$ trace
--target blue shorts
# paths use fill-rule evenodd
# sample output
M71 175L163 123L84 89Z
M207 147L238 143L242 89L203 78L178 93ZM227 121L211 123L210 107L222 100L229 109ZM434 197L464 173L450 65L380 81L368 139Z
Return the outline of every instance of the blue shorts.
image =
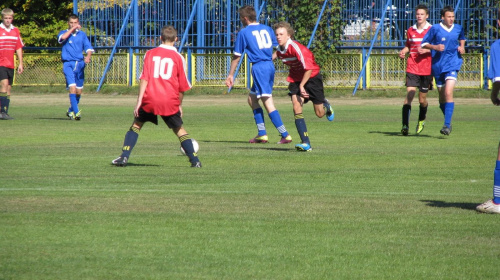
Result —
M251 89L250 94L255 94L257 98L266 97L271 97L274 83L275 69L274 65L272 61L261 61L252 65L252 71L251 69L252 74L253 82Z
M63 71L66 81L66 87L68 88L72 86L77 86L75 87L79 89L83 88L84 80L84 70L86 65L84 61L65 61L67 62L63 62Z
M444 72L438 75L434 76L436 84L437 87L441 87L445 85L446 81L446 80L451 79L457 81L458 73L458 71L451 71L447 72Z

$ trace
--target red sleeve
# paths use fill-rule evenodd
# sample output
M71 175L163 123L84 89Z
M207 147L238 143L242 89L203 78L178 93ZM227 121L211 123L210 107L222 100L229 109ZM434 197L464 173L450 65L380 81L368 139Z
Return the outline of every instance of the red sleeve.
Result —
M188 80L187 77L186 64L184 59L180 54L180 57L178 65L178 74L179 88L179 92L184 92L190 89L191 89L191 85Z
M17 35L18 39L17 40L15 49L17 50L23 47L24 46L24 42L23 44L19 31L20 30L17 30L18 36Z
M140 78L140 80L144 80L149 81L149 70L150 66L149 57L148 55L149 51L145 53L143 64L143 69Z

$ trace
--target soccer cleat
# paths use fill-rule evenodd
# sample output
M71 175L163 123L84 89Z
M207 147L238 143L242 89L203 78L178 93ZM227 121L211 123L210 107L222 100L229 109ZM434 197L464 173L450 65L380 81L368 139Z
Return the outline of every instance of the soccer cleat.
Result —
M291 135L289 135L285 137L282 137L280 141L276 143L279 144L287 144L292 142L292 138Z
M325 97L324 104L324 108L326 112L326 116L329 122L334 120L334 111L331 105L327 99Z
M81 109L77 114L76 112L74 119L77 121L81 120Z
M401 130L402 135L407 136L409 131L409 129L407 125L404 125Z
M123 167L125 167L127 165L128 161L128 157L123 157L121 156L112 161L112 164L116 166Z
M440 130L440 132L441 134L446 135L450 135L451 131L451 125L449 129L446 125Z
M201 168L202 166L201 162L197 161L199 162L195 162L191 164L191 167L197 168Z
M420 134L423 130L425 125L425 121L423 119L422 121L418 121L418 123L416 129L416 134Z
M500 214L500 205L493 202L493 200L489 200L481 204L476 207L476 210L480 212L494 214Z
M15 118L13 118L6 113L4 112L2 112L1 115L0 119L5 120L12 120Z
M312 151L312 146L311 148L310 144L306 143L303 143L295 145L296 150L299 151L303 151L307 152Z
M74 120L75 119L75 115L74 112L67 112L66 115L70 120Z
M261 136L257 135L256 137L249 140L249 143L267 143L268 141L268 137L267 135L263 135Z

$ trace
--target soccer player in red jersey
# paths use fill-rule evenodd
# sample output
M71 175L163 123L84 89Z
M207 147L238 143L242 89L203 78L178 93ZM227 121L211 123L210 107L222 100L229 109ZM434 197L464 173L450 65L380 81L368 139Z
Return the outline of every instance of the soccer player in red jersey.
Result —
M326 115L329 121L333 121L334 117L334 113L330 104L324 95L323 82L319 66L315 61L313 53L306 47L296 41L292 40L294 31L290 24L286 22L279 22L274 27L277 40L279 45L275 54L285 65L289 66L289 73L287 80L289 83L289 89L295 117L295 122L297 130L301 138L301 143L295 146L298 151L312 151L306 125L303 115L303 104L311 100L317 117L321 118Z
M411 109L411 104L415 95L417 87L419 90L419 100L420 106L418 122L415 133L420 134L424 128L428 104L426 97L429 90L432 89L432 83L431 66L432 58L430 50L421 48L421 43L423 38L431 26L427 21L429 14L427 6L419 4L416 8L416 24L411 27L407 30L407 39L405 47L400 51L399 55L403 60L408 52L409 56L407 61L406 78L407 95L405 99L402 111L402 126L401 133L407 137L409 128L409 121Z
M177 41L177 30L172 26L164 26L161 31L161 38L162 44L158 47L148 51L145 55L143 69L140 79L140 86L138 99L134 111L135 118L130 130L126 133L121 156L112 161L112 164L118 166L126 166L131 152L138 139L139 133L144 123L148 121L158 125L158 114L170 129L176 134L185 152L188 157L192 167L200 168L201 164L194 149L193 144L189 135L183 127L182 114L182 108L181 106L184 92L190 89L191 85L187 79L185 59L177 51L173 44Z
M14 58L14 53L18 56L19 63L17 71L20 75L23 71L23 56L22 47L24 46L20 34L19 29L13 26L12 24L14 13L11 9L6 8L1 11L2 17L2 22L0 25L0 120L9 120L14 119L8 115L8 113L10 102L11 89L13 81L15 65Z

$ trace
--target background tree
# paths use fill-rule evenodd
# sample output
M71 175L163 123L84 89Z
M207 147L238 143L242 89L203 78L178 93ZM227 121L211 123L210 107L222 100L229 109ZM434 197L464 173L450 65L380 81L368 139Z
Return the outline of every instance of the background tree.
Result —
M16 0L2 0L0 4L0 10L7 8L11 8L15 13L13 25L20 29L21 35L26 46L43 47L58 47L57 36L60 30L67 29L67 17L72 13L73 5L73 1L49 0L26 0L22 1Z

